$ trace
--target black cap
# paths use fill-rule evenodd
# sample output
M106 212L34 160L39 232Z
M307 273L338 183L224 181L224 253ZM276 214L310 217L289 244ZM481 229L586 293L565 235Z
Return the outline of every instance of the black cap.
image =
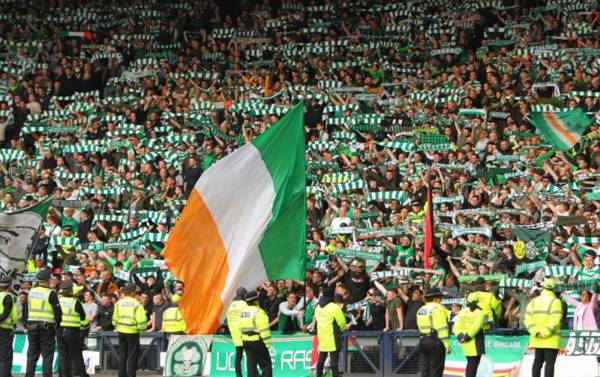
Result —
M250 302L252 302L258 299L259 297L258 293L254 290L247 292L245 296L245 301L249 303Z
M443 296L442 292L437 288L432 288L434 289L430 289L425 295L425 299L426 298L440 297Z
M59 288L61 293L62 292L71 291L73 287L73 283L71 280L61 281Z
M334 297L335 293L335 289L333 287L329 286L328 286L323 289L323 296L328 297Z
M50 280L52 274L50 269L46 268L44 269L39 271L36 275L36 280L39 281L46 281Z
M236 291L236 296L240 298L244 298L245 294L246 296L247 290L243 287L238 287Z
M2 276L4 277L0 277L0 288L2 288L3 289L8 287L11 283L13 279L9 276Z
M585 257L591 257L595 258L597 255L594 251L590 250L586 250L588 251L585 251Z
M123 294L129 294L135 291L136 289L136 284L132 283L128 283L120 289Z

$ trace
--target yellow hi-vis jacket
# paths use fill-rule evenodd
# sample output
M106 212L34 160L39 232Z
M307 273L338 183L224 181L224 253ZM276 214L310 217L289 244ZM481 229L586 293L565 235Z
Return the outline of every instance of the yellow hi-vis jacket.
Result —
M502 309L501 304L498 300L494 294L486 291L476 291L471 293L467 297L467 302L472 297L476 297L478 301L478 307L482 310L484 317L484 324L483 326L485 330L490 330L491 324L496 322L500 318L502 314Z
M168 333L186 332L186 325L182 315L178 307L170 307L163 312L162 321L162 331Z
M52 291L48 288L39 286L30 290L28 296L28 322L41 322L54 323L55 321L53 308L49 301L49 298Z
M450 349L448 322L448 310L441 304L433 302L429 302L420 308L417 313L417 324L420 334L425 335L431 335L435 334L443 343L447 351Z
M460 334L467 335L472 339L467 342L461 343L464 356L477 356L484 353L484 340L483 336L484 315L482 310L478 309L472 311L468 308L463 308L456 317L453 328L453 333L457 336Z
M243 300L234 300L231 304L226 314L227 324L231 335L232 341L236 347L243 346L242 336L239 325L240 317L242 311L248 307L247 303Z
M147 328L147 317L144 308L138 301L131 297L126 297L116 302L114 309L112 322L115 328L115 331L122 333L129 334L143 333Z
M240 312L239 328L241 332L243 341L251 342L252 341L258 341L262 340L267 348L271 346L271 334L269 324L269 317L262 309L256 306L248 306Z
M524 324L530 335L530 341L529 346L532 348L543 348L560 349L560 329L562 317L562 305L559 299L550 290L543 290L540 295L532 300L527 306L525 315Z
M334 302L330 302L323 306L317 305L314 314L314 318L316 321L316 328L318 340L318 347L320 352L331 352L337 350L337 345L336 338L339 332L344 332L346 325L346 320L343 312L340 306Z
M89 322L86 317L83 321L80 318L80 314L75 310L76 304L79 301L73 297L59 297L59 301L61 308L62 312L62 316L61 327L65 327L78 328L85 327Z
M15 297L9 292L0 292L0 312L4 311L3 301L6 296L10 296L13 304L12 307L11 312L4 321L0 322L0 328L8 330L14 330L17 320L17 310L15 301Z

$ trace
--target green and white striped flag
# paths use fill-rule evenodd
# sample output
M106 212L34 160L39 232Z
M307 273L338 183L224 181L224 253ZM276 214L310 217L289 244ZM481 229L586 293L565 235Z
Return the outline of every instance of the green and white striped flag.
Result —
M600 243L600 237L582 236L571 236L567 241L565 245L565 248L569 248L574 244L585 244L590 245L596 243Z
M577 276L580 271L580 269L573 266L550 265L545 268L544 271L545 276L570 276L574 277Z
M119 236L119 240L122 241L128 241L136 239L142 237L147 231L148 230L144 228L140 228L133 231L121 233Z
M350 183L339 184L333 187L332 192L334 194L336 194L352 190L361 190L365 188L366 188L366 183L362 180L356 180L358 181L348 182Z
M379 201L396 200L402 203L409 199L408 194L403 191L386 191L382 192L369 192L367 201Z
M326 174L322 177L321 182L321 183L328 184L334 184L347 183L355 179L355 175L353 173L349 172L343 172L341 173L332 173Z
M27 157L27 156L24 151L20 150L12 149L0 149L0 163L5 163L15 161L24 161Z
M392 142L376 142L376 144L386 148L401 150L405 152L411 152L417 149L413 142L406 142L394 141Z
M63 246L72 247L76 249L80 249L80 242L79 238L75 237L71 237L53 236L50 241L50 246Z
M531 281L527 279L508 278L506 277L499 283L499 287L506 288L531 288L533 285Z

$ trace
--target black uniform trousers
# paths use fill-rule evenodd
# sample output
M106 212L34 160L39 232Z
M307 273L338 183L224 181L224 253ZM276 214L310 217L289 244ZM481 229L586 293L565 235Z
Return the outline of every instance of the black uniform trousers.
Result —
M52 377L54 357L54 353L56 344L56 332L53 323L35 322L29 322L27 329L28 344L26 371L25 377L34 377L36 365L41 354L43 359L42 368L42 373L43 377Z
M477 373L478 366L480 363L481 359L481 355L477 355L479 356L467 356L467 364L465 373L465 377L476 377Z
M422 336L419 344L420 352L420 365L421 377L442 377L445 363L446 351L444 344L437 337L427 336Z
M544 373L544 377L554 377L554 368L558 353L558 349L536 348L535 353L534 361L532 367L532 377L541 377L541 369L545 362Z
M323 352L319 351L319 354L316 369L316 377L323 377L323 371L325 362L328 354L330 357L330 367L333 377L340 377L339 366L339 350L329 352Z
M260 367L261 371L260 377L272 377L272 364L270 355L268 349L262 340L257 341L243 341L244 349L246 357L247 371L247 377L257 377L259 376L257 367Z
M118 377L135 377L140 350L139 333L131 334L118 332L119 344L119 366Z
M241 377L243 376L242 371L242 360L244 352L244 347L242 346L236 346L235 367L235 369L236 377Z
M0 329L0 376L11 376L11 370L13 359L13 347L14 331L6 329Z
M74 374L78 376L88 377L82 353L83 351L83 343L80 328L68 327L61 327L57 333L57 345L59 353L59 377L70 377Z

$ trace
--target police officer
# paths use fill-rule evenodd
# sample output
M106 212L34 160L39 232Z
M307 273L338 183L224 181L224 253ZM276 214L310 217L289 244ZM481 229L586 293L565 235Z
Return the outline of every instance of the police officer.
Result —
M167 336L172 335L181 335L185 334L186 326L185 322L178 306L181 296L176 294L171 297L172 306L167 309L163 312L162 321L162 331L166 333Z
M12 278L7 276L0 278L0 376L10 376L13 357L13 345L14 331L17 319L17 310L15 300L15 298L10 291L10 285Z
M87 377L88 376L82 354L83 348L83 340L80 334L81 327L87 326L88 322L83 306L80 301L73 297L73 282L69 280L61 282L58 295L60 304L62 311L62 321L57 336L57 343L59 354L59 373L61 377L70 377L74 370L76 375Z
M147 330L147 317L143 307L134 297L137 286L133 283L127 283L121 290L122 295L120 300L114 305L113 317L112 321L119 338L119 377L135 377L138 362L140 347L139 335Z
M475 282L476 286L476 290L470 293L467 298L476 298L478 302L478 306L482 311L484 315L484 330L489 330L495 326L495 322L499 319L502 313L502 308L500 303L494 294L485 289L485 278L479 277Z
M241 364L244 350L241 331L240 333L239 323L241 312L248 307L247 306L244 297L247 293L245 288L240 287L236 290L236 294L226 314L227 324L231 337L236 349L235 364L235 369L236 377L242 377L242 371Z
M529 347L535 349L535 356L532 368L532 377L540 377L541 369L545 362L545 368L544 377L554 377L554 366L560 346L560 329L562 317L562 304L555 294L556 284L553 279L547 279L542 283L543 290L539 296L531 300L526 309L524 324L530 335Z
M316 324L316 330L317 334L319 355L317 365L317 377L322 377L325 361L328 355L330 356L330 366L333 377L337 377L341 375L339 371L339 352L341 348L341 340L340 335L344 330L346 326L346 319L340 305L334 302L334 294L333 290L328 288L323 293L315 310L314 317Z
M458 314L455 319L453 330L457 340L461 345L464 354L467 359L467 364L465 377L476 377L479 363L481 359L481 355L485 353L484 330L483 332L484 316L483 312L478 306L478 301L476 296L471 296L467 298L467 307L463 308Z
M425 296L426 304L419 309L417 313L417 326L420 334L420 338L419 349L420 347L421 373L421 377L442 377L444 368L446 354L450 352L449 334L448 327L448 310L440 303L442 295L439 289L433 288L427 292Z
M29 347L27 353L27 360L25 377L33 377L35 373L35 367L41 353L43 359L42 368L42 375L45 377L51 377L52 373L54 357L54 351L56 344L56 328L60 326L62 319L62 312L56 291L49 289L51 274L50 269L43 269L36 274L37 285L30 290L26 301L23 306L22 320L26 327Z
M272 364L268 348L271 346L271 334L269 326L269 318L265 311L258 307L258 300L259 296L256 291L251 291L246 294L245 300L248 306L240 312L239 326L242 336L243 345L246 357L248 377L258 377L258 371L257 366L260 366L262 377L272 377Z

